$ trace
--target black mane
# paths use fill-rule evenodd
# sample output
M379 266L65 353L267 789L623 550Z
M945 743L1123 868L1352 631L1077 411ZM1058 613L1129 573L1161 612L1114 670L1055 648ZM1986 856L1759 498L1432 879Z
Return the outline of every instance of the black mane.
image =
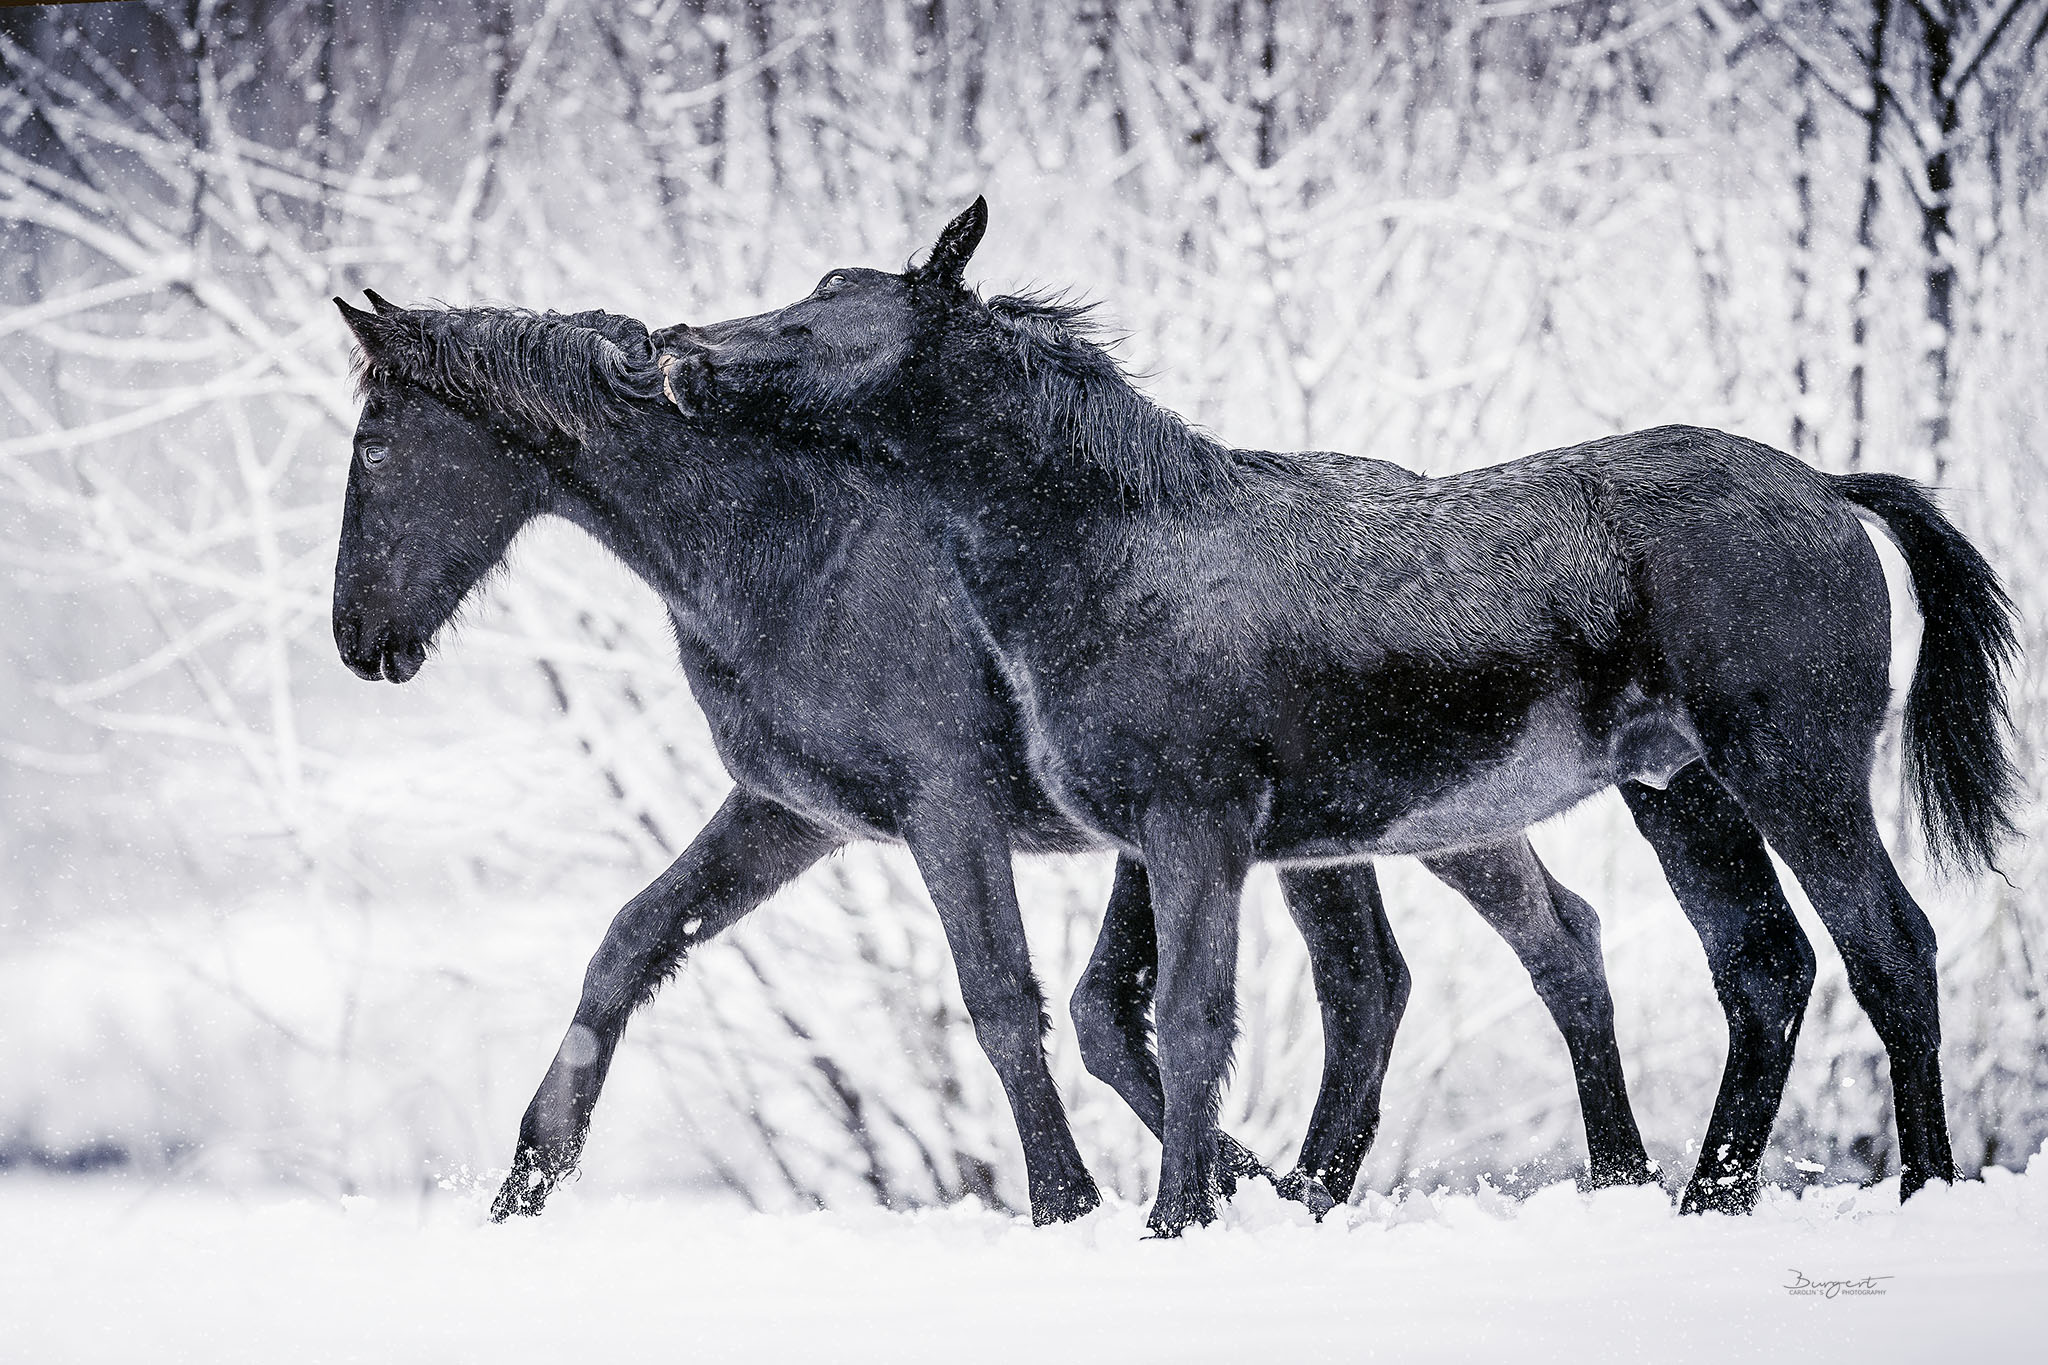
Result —
M1002 296L989 301L987 308L1024 372L1040 420L1078 454L1104 470L1141 499L1179 496L1217 486L1238 462L1235 451L1139 392L1110 351L1093 302L1058 293Z
M508 416L548 438L563 437L580 442L622 416L632 402L660 397L661 378L645 325L634 319L597 310L569 314L491 307L402 310L375 319L383 340L375 347L358 347L355 364L359 397L375 382L390 380L415 384L464 408Z

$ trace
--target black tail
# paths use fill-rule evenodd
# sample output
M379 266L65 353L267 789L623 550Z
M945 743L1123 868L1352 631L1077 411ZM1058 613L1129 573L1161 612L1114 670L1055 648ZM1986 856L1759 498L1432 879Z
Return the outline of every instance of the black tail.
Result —
M2021 779L2007 747L2010 731L2003 677L2018 650L2012 604L1991 566L1912 480L1890 474L1860 473L1832 478L1838 493L1881 518L1903 553L1924 620L1924 634L1905 712L1905 777L1916 798L1930 852L1938 865L1990 869L1999 844L2015 833L2012 815Z

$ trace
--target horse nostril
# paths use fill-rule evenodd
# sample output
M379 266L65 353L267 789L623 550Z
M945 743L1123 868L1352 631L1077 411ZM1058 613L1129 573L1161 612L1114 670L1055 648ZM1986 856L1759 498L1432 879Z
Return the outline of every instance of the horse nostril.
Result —
M426 648L424 642L415 641L391 647L384 654L382 661L382 673L385 680L395 684L405 683L417 674L425 662Z

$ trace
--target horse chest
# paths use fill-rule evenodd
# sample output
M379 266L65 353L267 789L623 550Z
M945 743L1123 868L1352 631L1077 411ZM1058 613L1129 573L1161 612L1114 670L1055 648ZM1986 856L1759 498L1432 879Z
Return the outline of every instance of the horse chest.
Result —
M830 651L788 646L762 652L762 658L735 659L684 640L682 654L694 696L703 712L722 763L736 782L857 838L894 838L900 834L907 787L905 758L919 749L905 716L878 701L883 695Z
M984 784L1021 847L1050 850L1082 847L1089 841L1052 807L1031 779L1015 706L996 687L987 657L927 612L918 624L850 632L812 621L812 629L783 629L768 648L747 651L715 650L679 630L684 665L724 766L737 782L855 838L900 839L929 791L954 789L963 779Z

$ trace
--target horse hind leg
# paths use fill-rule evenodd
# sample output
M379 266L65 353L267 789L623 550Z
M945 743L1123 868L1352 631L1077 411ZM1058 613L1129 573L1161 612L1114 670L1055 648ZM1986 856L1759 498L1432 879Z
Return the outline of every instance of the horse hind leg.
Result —
M1700 938L1726 1020L1729 1044L1721 1085L1707 1129L1701 1158L1680 1203L1683 1212L1748 1212L1758 1198L1760 1165L1780 1104L1815 973L1815 956L1783 893L1762 838L1737 803L1703 765L1695 764L1678 773L1664 791L1629 782L1620 787L1637 825L1657 855L1678 902Z
M1888 697L1890 603L1880 563L1861 524L1831 500L1825 506L1753 485L1748 516L1706 516L1668 521L1638 571L1665 690L1679 699L1709 770L1795 875L1843 956L1852 989L1871 1018L1891 1060L1904 1195L1953 1172L1940 1088L1938 1015L1933 929L1901 884L1880 839L1869 796L1873 748Z
M1953 1181L1954 1168L1942 1095L1935 931L1901 881L1880 836L1868 792L1868 768L1853 754L1832 753L1823 745L1800 767L1756 761L1739 752L1722 755L1730 788L1796 877L1841 954L1852 991L1871 1019L1889 1059L1900 1150L1901 1198L1909 1197L1931 1180Z
M1845 522L1831 553L1756 541L1737 554L1723 549L1712 575L1716 610L1665 623L1658 640L1708 768L1791 870L1843 956L1852 989L1870 1016L1890 1058L1900 1145L1903 1195L1953 1172L1940 1086L1934 932L1899 880L1878 834L1869 794L1873 749L1888 695L1890 605L1878 560L1860 524ZM1771 648L1758 649L1766 624Z
M1424 866L1469 901L1520 957L1540 998L1564 1038L1572 1062L1587 1135L1590 1185L1597 1187L1655 1181L1656 1169L1647 1156L1631 1107L1614 1028L1614 1013L1600 948L1600 924L1593 908L1550 876L1525 836L1501 843L1424 859Z

